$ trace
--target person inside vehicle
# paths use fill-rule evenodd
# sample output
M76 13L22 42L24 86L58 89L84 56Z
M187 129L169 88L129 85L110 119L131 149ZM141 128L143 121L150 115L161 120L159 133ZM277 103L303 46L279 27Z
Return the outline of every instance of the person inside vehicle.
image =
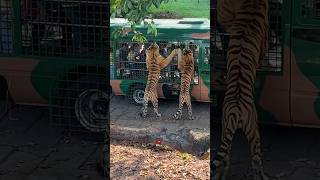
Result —
M120 73L119 73L121 77L124 75L125 67L126 67L127 59L129 48L128 43L121 43L121 46L119 50L119 59L117 65L117 69L121 70L120 71Z
M0 14L1 12L0 19L0 53L4 53L7 54L12 53L13 46L12 37L13 39L12 31L11 27L12 27L11 23L12 17L12 2L8 0L1 0L0 3Z

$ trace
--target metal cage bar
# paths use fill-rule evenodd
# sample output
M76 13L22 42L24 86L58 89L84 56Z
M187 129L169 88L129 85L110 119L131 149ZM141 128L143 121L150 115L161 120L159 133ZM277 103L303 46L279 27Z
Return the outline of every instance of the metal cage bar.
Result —
M282 6L281 2L269 0L269 49L265 56L265 58L259 62L259 66L256 71L265 72L277 72L282 71L283 40L282 37ZM212 58L213 58L214 69L219 70L226 70L226 58L229 40L229 34L224 31L217 21L217 10L215 6L212 11L214 11L213 24L211 36L213 52Z
M75 57L102 58L107 56L107 50L106 46L107 38L107 33L106 31L108 27L105 20L108 18L107 13L107 2L100 0L86 0L72 1L50 0L38 1L40 0L22 0L22 12L21 16L22 22L22 34L23 54L26 55L38 56L69 57Z
M315 19L320 19L320 1L318 0L303 0L301 6L302 4L302 11L301 13L304 18Z
M65 75L63 79L54 79L53 87L50 93L50 121L53 126L65 127L72 131L84 133L93 132L104 132L107 124L108 116L108 91L107 78L108 80L106 69L98 65L94 66L88 65L80 68L76 68L72 71L70 71Z
M113 60L110 62L111 69L111 75L113 79L126 80L139 80L144 79L146 80L148 73L146 66L146 57L145 50L149 45L151 43L141 44L133 42L123 41L114 41L116 42L111 42L112 46L110 57ZM180 75L177 66L177 55L172 60L170 64L161 71L159 83L180 83ZM167 57L175 48L178 44L182 46L182 44L190 45L189 42L172 42L158 41L157 43L160 48L160 53L163 57ZM195 72L193 84L199 84L199 44L193 43L189 48L193 49L194 58L195 62ZM205 56L208 62L208 54L206 54L210 52L206 49Z
M1 0L0 3L0 14L1 12L0 19L0 55L5 55L12 54L13 52L13 44L14 24L13 5L12 1L6 0Z
M48 65L46 60L50 59L52 64L60 71L56 74L49 72L45 75L42 74L38 76L49 76L53 83L48 94L49 101L50 119L52 125L67 127L71 130L79 132L103 132L107 124L109 108L108 105L108 84L109 76L107 59L108 61L107 46L109 43L109 28L107 23L109 20L109 2L104 0L72 0L68 1L58 0L0 0L0 56L6 56L10 55L28 57L38 57L42 64ZM58 63L60 59L62 63Z

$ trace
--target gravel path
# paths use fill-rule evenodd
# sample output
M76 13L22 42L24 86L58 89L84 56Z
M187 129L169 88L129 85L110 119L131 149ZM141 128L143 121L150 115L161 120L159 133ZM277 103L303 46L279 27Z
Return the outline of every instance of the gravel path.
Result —
M150 180L167 179L176 179L193 180L197 179L206 180L210 178L210 174L209 157L203 160L201 160L189 154L166 148L166 147L123 141L112 141L110 147L110 178L115 180L128 179L126 180L135 179L146 179Z

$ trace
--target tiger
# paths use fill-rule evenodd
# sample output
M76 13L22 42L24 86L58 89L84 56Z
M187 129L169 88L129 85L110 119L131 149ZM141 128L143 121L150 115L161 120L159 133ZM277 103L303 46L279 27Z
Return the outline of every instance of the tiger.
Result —
M218 20L225 31L230 34L227 56L227 77L226 79L227 85L224 99L222 117L222 132L221 143L219 147L215 158L212 164L213 179L218 180L226 179L228 169L230 162L229 156L234 136L236 130L242 130L247 138L250 147L251 157L251 170L253 170L253 178L257 180L265 180L269 178L263 172L260 136L258 126L257 114L254 99L254 84L256 76L256 71L259 61L263 59L268 48L268 30L269 26L268 17L268 0L218 0Z
M176 119L180 119L182 115L182 110L184 103L186 103L188 108L188 111L189 119L192 120L195 118L192 116L192 109L190 93L190 88L191 82L193 78L194 72L194 61L193 52L189 49L184 50L184 51L181 58L181 51L179 48L178 53L178 68L181 74L180 94L179 97L179 106L177 111L174 115L175 120Z
M157 86L160 76L160 71L168 65L172 61L173 57L177 55L177 49L174 49L167 58L162 57L159 52L159 47L156 43L152 43L146 50L146 64L148 72L147 82L144 93L144 100L143 107L141 115L144 119L145 118L147 114L148 102L151 101L153 105L154 111L157 117L161 117L161 115L158 110L158 101Z

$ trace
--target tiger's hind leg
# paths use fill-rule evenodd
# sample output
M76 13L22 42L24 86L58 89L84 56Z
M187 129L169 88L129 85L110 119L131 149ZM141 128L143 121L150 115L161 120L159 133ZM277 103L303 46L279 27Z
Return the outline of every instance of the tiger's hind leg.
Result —
M257 115L254 107L254 114L250 120L251 121L250 123L251 127L247 127L245 133L247 139L250 144L249 143L252 159L251 166L251 170L253 177L254 180L268 180L268 177L264 174L263 169L262 163L261 144L260 136L257 121Z
M179 119L181 118L182 114L182 110L184 102L182 98L182 95L180 95L179 100L179 104L177 112L174 114L174 118L178 120Z
M188 95L187 98L186 102L188 109L189 120L194 120L194 118L192 114L192 106L191 102L190 95Z
M154 111L157 117L161 117L161 115L158 110L158 97L156 93L153 93L153 95L151 99L152 105L153 103Z
M146 92L144 95L144 101L143 105L142 112L140 115L144 118L146 118L148 105L149 99L149 92Z
M232 141L236 130L237 128L237 122L236 118L232 118L235 116L233 116L227 121L224 120L224 127L222 132L221 143L218 150L215 160L213 162L213 180L226 180L227 176L227 172L229 168L230 164L230 153L232 145Z

